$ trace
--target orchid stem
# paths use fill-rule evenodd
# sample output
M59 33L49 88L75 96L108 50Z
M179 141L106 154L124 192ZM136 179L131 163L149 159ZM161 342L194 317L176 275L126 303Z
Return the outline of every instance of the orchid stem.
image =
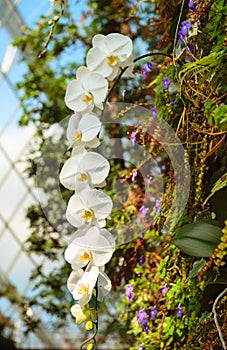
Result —
M83 346L88 343L92 341L96 344L96 340L95 338L97 334L98 330L98 299L97 301L98 293L98 282L97 280L95 287L95 293L96 291L95 298L95 304L96 316L96 320L92 322L95 324L95 330L94 332L89 338L85 339L78 349L79 350L83 350Z
M135 58L133 62L135 63L142 59L152 56L156 56L161 55L172 59L172 56L168 54L161 52L148 52L148 53L141 55ZM120 73L114 82L111 88L108 93L107 97L105 98L104 103L108 101L108 99L111 95L113 90L118 83L122 76L129 67L130 66L126 66L126 67L122 69Z

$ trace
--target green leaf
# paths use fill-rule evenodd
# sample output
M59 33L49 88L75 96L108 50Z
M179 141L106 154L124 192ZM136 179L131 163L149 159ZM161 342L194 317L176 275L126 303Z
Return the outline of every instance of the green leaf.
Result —
M226 186L227 186L227 173L226 173L222 175L215 183L212 189L210 194L205 200L203 204L204 206L210 198L214 195L214 193L218 191Z
M221 237L222 233L221 228L213 225L202 222L198 222L186 225L178 229L173 239L173 243L184 253L193 256L203 257L207 257L211 256L215 248L219 242L219 238Z
M202 258L201 260L197 261L193 264L193 268L190 270L189 274L188 279L191 279L197 276L198 274L202 269L205 265L206 262L205 259Z
M199 320L200 324L203 324L207 318L211 317L212 315L212 313L208 311L204 311Z
M222 105L214 110L214 118L215 124L223 130L227 130L227 105Z

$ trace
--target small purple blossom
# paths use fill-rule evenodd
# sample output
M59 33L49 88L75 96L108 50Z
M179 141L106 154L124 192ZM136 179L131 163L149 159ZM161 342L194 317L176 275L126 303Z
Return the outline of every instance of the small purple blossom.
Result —
M142 343L138 345L138 350L143 350L143 343Z
M126 287L126 291L125 293L128 298L130 302L132 302L134 297L133 286L130 284L129 283Z
M140 309L137 315L137 320L139 327L142 322L142 324L147 323L148 314L143 310L145 309L141 309L141 311Z
M153 70L152 69L153 66L151 62L147 62L147 67L149 70Z
M179 318L182 318L183 314L183 311L181 307L180 306L180 302L176 308L176 311Z
M150 311L150 315L153 322L154 321L156 316L158 312L156 309L156 306L153 306Z
M155 119L157 116L157 110L155 106L150 108L152 117Z
M183 44L185 37L188 33L189 30L192 26L192 24L186 21L184 21L181 23L181 27L179 32L178 32L180 43Z
M150 208L145 208L147 207L143 206L138 210L140 211L143 218L145 218L146 214L149 209Z
M195 5L194 0L189 0L188 5L188 6L190 9L191 10L194 12L196 12L197 8L196 7L196 3Z
M147 320L144 325L143 323L143 328L145 331L147 335L150 329L150 327L147 323Z
M161 210L161 200L157 199L155 203L156 215L159 216L160 216Z
M180 31L178 33L179 36L179 40L182 45L184 42L185 35Z
M122 98L123 102L124 101L125 95L126 90L124 89L120 94Z
M134 181L137 175L137 171L133 171L132 174L131 180Z
M176 99L171 100L168 104L168 106L173 105L176 103Z
M142 69L142 76L143 80L145 80L147 76L147 66L145 65L146 66L142 66L141 71Z
M192 24L187 22L188 21L183 21L181 24L181 31L183 35L187 35L187 34L189 30L192 26Z
M164 284L161 288L162 296L165 297L168 291L168 290L167 286L166 288L167 284Z
M162 85L164 89L167 89L170 83L170 81L168 77L164 77L162 81Z
M150 70L152 70L152 64L151 62L147 62L144 66L143 65L141 69L142 71L142 78L145 80L147 77L147 72Z
M148 189L150 185L151 179L152 181L152 176L148 176L150 177L145 178L146 188Z
M142 266L144 262L144 256L143 255L139 257L138 260L140 266Z
M137 132L132 132L130 136L130 140L133 146L135 145L136 140L136 136Z

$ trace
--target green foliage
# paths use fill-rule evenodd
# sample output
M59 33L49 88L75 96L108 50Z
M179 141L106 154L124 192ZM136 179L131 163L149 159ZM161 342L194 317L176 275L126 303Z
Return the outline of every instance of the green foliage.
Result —
M204 202L205 205L207 201L218 191L227 186L227 173L226 173L223 175L217 180L212 188L210 195L208 196Z
M221 228L219 227L202 222L197 222L183 226L177 230L175 234L173 239L173 243L184 253L192 256L207 257L211 256L215 248L219 242L221 235L222 235Z

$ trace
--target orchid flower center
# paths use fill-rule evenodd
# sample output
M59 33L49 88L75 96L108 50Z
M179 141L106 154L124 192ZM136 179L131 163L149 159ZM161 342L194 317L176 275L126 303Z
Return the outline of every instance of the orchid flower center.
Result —
M82 100L82 102L83 102L88 105L92 104L94 100L94 99L93 95L89 92L85 92L84 97Z
M84 251L82 255L80 255L80 259L83 261L90 261L91 257L91 256L88 252Z
M115 66L118 62L118 56L114 55L109 55L107 58L107 63L111 66Z
M85 209L84 213L83 213L82 217L84 221L90 221L94 218L94 214L92 210L88 209Z
M88 290L89 290L88 284L81 283L80 286L79 285L77 289L78 293L83 294L88 294Z
M82 132L78 130L76 130L74 135L71 137L76 141L77 141L81 140L82 136Z
M80 173L79 178L78 176L78 181L83 182L85 182L89 180L89 176L85 173Z

